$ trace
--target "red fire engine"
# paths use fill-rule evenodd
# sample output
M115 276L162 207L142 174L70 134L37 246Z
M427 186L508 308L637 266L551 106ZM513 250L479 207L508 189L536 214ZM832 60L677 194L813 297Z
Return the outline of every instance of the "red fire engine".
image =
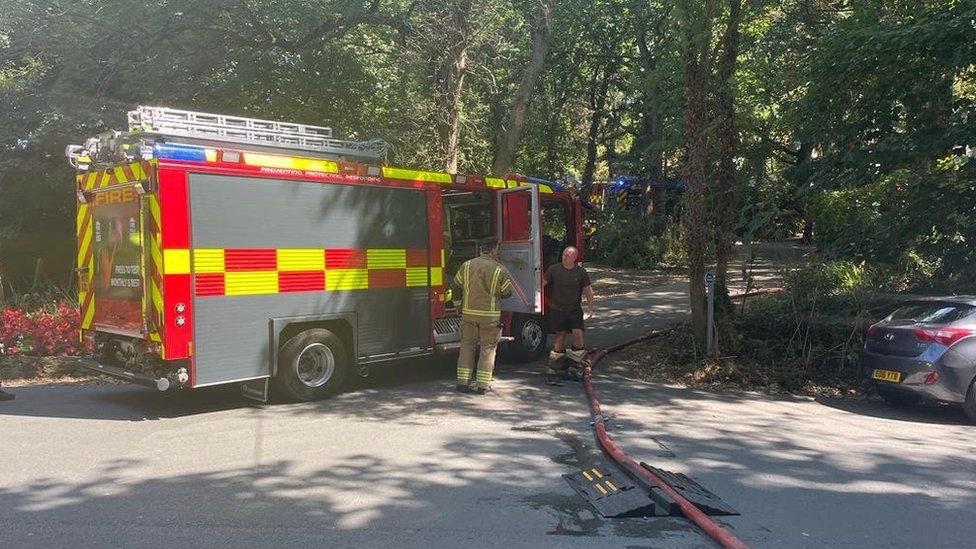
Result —
M379 165L387 145L379 141L356 142L336 139L329 128L143 106L128 114L128 132L107 132L66 150L77 174L77 265L83 338L95 344L99 360L89 366L101 373L164 390L241 382L245 394L266 401L270 387L289 400L313 400L337 391L349 374L366 372L370 364L458 349L460 318L450 298L449 283L460 263L475 256L479 239L495 234L501 241L501 258L519 289L502 304L508 351L519 360L532 360L545 353L546 327L541 280L542 269L563 245L581 246L580 203L560 186L531 182L520 176L493 177L421 171Z

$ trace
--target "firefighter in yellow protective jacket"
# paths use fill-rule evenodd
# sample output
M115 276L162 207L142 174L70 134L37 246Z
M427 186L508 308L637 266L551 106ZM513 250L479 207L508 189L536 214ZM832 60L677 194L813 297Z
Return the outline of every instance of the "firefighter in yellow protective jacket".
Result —
M453 278L454 298L456 304L460 300L462 317L461 328L461 346L457 369L457 389L461 392L471 392L469 386L474 365L475 346L480 346L480 354L477 365L477 394L484 394L490 389L497 345L501 335L500 312L500 299L511 295L512 282L507 272L498 261L498 240L491 236L480 243L481 255L464 263Z

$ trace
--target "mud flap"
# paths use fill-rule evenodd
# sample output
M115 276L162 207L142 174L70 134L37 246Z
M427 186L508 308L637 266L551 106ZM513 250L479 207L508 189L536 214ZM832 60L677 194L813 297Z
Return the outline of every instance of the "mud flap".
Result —
M267 403L269 400L269 378L262 378L242 382L241 387L242 395L246 398L263 403Z

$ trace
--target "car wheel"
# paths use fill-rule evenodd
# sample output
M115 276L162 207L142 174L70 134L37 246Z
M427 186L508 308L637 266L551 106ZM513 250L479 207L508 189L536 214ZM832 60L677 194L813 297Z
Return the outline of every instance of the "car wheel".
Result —
M976 378L970 384L963 406L963 410L971 422L976 423Z
M278 370L274 380L274 386L278 395L289 401L311 401L321 399L331 395L341 389L350 368L346 348L341 339L329 330L316 328L303 331L289 339L282 347L279 353Z
M889 405L897 407L907 407L916 405L922 398L918 395L890 389L879 387L878 392L879 396Z
M547 350L546 346L548 333L548 326L543 317L532 315L516 315L513 320L511 334L515 340L509 343L508 353L514 361L523 363L537 360L544 356Z

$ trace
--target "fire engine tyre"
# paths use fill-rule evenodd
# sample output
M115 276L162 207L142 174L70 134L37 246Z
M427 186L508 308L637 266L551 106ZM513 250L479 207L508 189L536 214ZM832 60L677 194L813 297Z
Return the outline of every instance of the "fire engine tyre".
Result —
M511 332L515 340L509 343L508 354L512 360L523 363L539 360L547 353L547 347L548 325L543 317L532 315L514 315Z
M347 350L342 340L332 332L325 329L316 328L303 331L292 337L284 344L279 352L278 370L274 380L274 388L279 396L290 401L311 401L325 398L339 391L343 385L350 368Z
M976 423L976 378L970 383L963 405L963 411L972 423Z

